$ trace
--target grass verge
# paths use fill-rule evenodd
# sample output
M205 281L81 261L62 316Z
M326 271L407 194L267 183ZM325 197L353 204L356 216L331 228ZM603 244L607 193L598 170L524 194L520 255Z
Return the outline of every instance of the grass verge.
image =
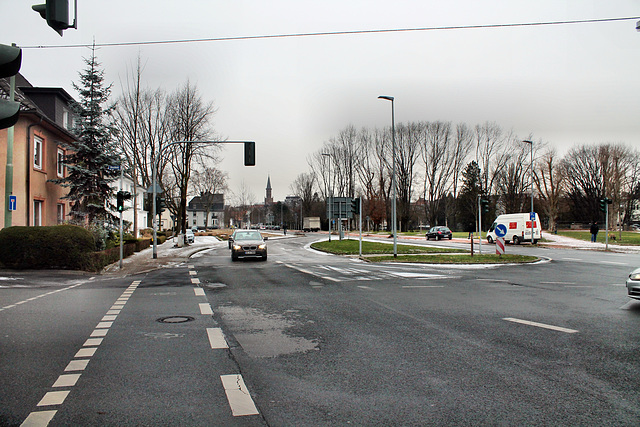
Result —
M359 240L343 239L345 240L337 240L317 242L310 245L314 249L339 255L359 255ZM424 246L404 245L397 245L397 250L398 254L425 254L442 253L463 254L468 251L457 249L429 247ZM362 251L363 255L380 254L386 254L393 253L393 245L387 243L364 241L362 243Z
M636 245L640 245L640 233L628 231L623 231L620 239L620 231L609 231L609 244ZM591 241L591 235L589 231L579 231L559 230L558 235L569 237L585 241ZM597 242L601 243L605 243L606 236L602 227L597 235Z
M533 256L529 256L509 254L500 255L492 254L486 254L480 255L476 254L472 256L468 254L454 255L400 255L396 258L387 255L383 256L369 256L364 259L370 262L392 262L415 263L440 264L493 264L516 263L528 263L537 261L540 258Z

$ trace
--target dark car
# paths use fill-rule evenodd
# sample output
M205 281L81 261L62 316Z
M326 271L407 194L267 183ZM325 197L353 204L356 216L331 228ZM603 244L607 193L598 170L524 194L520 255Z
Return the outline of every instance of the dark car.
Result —
M236 230L233 235L233 240L231 244L231 254L232 262L242 258L259 258L263 260L267 260L267 246L265 242L268 238L263 238L260 232L256 230Z
M431 228L426 234L426 239L429 240L433 238L437 240L446 239L452 240L452 232L448 227L444 226L437 226Z

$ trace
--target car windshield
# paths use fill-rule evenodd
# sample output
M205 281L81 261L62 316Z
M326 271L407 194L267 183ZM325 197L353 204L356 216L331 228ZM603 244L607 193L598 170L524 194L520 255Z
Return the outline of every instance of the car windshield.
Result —
M261 240L261 234L257 231L247 231L245 232L237 232L234 239L237 240Z

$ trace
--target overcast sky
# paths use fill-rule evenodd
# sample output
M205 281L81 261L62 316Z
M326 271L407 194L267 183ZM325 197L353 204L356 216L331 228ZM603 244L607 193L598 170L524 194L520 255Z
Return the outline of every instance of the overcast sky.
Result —
M257 166L243 167L242 145L227 145L220 168L229 173L231 191L237 191L243 179L260 202L264 197L267 178L270 174L274 199L281 200L290 193L290 183L301 173L309 171L306 158L347 125L377 127L390 125L390 102L376 99L380 95L395 96L396 122L444 120L472 125L492 120L521 137L548 142L563 152L576 143L624 142L640 149L640 39L635 20L603 23L343 35L110 47L101 47L97 55L104 68L106 81L113 83L114 100L140 52L145 67L143 77L146 86L173 91L188 80L196 84L203 98L215 104L214 130L230 140L256 140ZM60 38L30 6L39 0L0 0L0 43L22 46L54 46L99 43L139 42L301 33L543 22L640 16L640 0L486 0L393 0L335 0L314 1L292 0L249 1L189 0L78 0L78 29L68 29ZM72 86L84 64L81 57L90 55L87 48L24 49L21 72L34 86L61 87L77 98Z

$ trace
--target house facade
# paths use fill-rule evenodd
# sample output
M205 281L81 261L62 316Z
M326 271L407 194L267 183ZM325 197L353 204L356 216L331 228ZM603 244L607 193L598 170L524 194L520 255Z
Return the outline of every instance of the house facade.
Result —
M196 227L201 229L214 228L220 228L224 222L224 194L213 194L207 192L200 196L193 197L189 202L186 209L187 215L187 226L191 228Z
M71 106L73 99L63 88L35 88L19 74L16 77L15 101L20 102L20 117L14 128L12 159L8 159L13 166L12 171L13 184L9 194L16 197L15 210L11 211L11 224L4 224L8 208L0 210L0 226L11 225L45 226L60 224L67 220L71 204L63 198L67 193L67 189L49 180L66 177L67 171L63 161L66 151L63 144L76 141L71 131L74 121ZM8 129L0 129L0 199L5 206L9 195L6 191L8 151ZM9 79L0 79L0 97L8 98L9 90Z

